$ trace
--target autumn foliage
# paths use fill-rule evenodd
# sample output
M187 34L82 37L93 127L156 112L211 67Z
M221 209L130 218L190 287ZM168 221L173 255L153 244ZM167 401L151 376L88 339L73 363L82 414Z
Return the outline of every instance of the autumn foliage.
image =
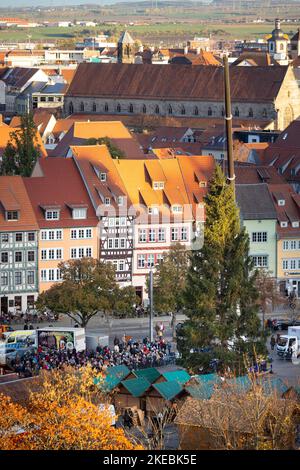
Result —
M122 429L117 429L111 426L111 417L107 409L100 410L98 404L104 402L104 397L99 395L93 384L94 373L90 366L76 371L69 369L62 371L44 372L38 387L30 393L28 403L24 406L13 403L9 397L0 394L0 449L5 450L141 450L141 447L127 439Z

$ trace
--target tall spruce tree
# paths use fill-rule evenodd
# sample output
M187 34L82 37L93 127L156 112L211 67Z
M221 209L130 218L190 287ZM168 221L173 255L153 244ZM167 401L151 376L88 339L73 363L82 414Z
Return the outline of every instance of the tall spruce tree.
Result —
M4 151L0 171L2 175L12 175L31 176L32 171L36 162L40 155L40 147L37 141L36 132L37 134L37 129L34 123L32 113L27 113L22 115L20 128L10 133L10 139Z
M183 329L183 338L180 345L186 365L200 365L207 362L209 358L216 357L222 360L224 365L229 364L240 367L244 359L244 353L252 354L256 348L258 354L264 351L264 342L260 332L260 325L257 302L258 294L255 284L256 273L253 269L252 261L249 255L249 239L247 233L240 226L238 209L235 203L233 189L227 184L222 169L218 165L211 182L209 192L205 198L206 220L204 231L204 243L201 250L192 252L190 267L187 278L187 285L185 296L188 318ZM190 349L208 347L209 354L190 354ZM247 337L247 342L242 338Z

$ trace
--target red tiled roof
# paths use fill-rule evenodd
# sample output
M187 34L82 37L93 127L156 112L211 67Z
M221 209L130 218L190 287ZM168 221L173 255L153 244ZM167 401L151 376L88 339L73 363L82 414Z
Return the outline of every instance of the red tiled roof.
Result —
M143 64L102 64L80 63L73 80L65 96L118 97L141 99L162 98L166 99L211 100L223 100L224 96L223 73L223 67L207 66L157 65ZM259 102L273 101L277 95L288 69L285 65L269 67L231 67L230 71L231 81L231 100Z
M44 176L33 176L29 178L25 178L25 184L30 197L37 220L40 228L50 228L82 226L96 226L98 222L95 212L81 177L77 169L73 159L57 158L47 158L39 161L36 167L39 171L35 172ZM45 220L45 216L42 208L48 206L61 206L60 216L60 220L56 221L51 221ZM88 207L87 214L87 219L83 219L73 220L70 205L85 205Z

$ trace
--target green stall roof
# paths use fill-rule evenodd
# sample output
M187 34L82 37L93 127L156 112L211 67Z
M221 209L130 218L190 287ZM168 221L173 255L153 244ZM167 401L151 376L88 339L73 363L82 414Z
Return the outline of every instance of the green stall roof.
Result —
M175 381L181 384L184 384L188 382L191 378L191 376L184 370L174 370L176 371L172 371L164 372L161 374L168 382Z
M131 379L123 381L121 383L128 391L133 397L138 397L142 396L145 392L151 385L152 384L145 379L146 378L140 377L139 378Z
M116 387L130 374L130 370L124 365L118 365L120 366L109 367L106 371L106 375L103 382L100 386L103 390L107 391L111 391ZM99 384L99 379L98 382Z
M212 383L217 384L222 382L222 380L218 374L214 373L209 373L211 374L205 374L195 375L194 377L198 382L200 384Z
M250 390L252 386L252 382L248 375L243 376L235 377L231 379L227 379L226 382L227 383L236 387L237 390L241 392L245 392Z
M281 378L277 377L265 377L258 380L258 385L259 383L262 387L264 394L269 395L270 395L275 392L281 395L287 391L290 387L285 384Z
M163 382L156 384L153 385L153 386L165 400L171 400L181 393L184 390L182 384L178 383L178 382L174 380L172 381Z
M210 382L211 383L202 383L204 384L186 386L185 388L187 392L191 395L192 398L199 399L205 399L207 400L211 398L213 394L214 390L214 383Z
M157 370L159 369L149 367L144 369L134 370L133 372L136 377L140 377L145 378L148 382L153 383L161 376L161 373Z

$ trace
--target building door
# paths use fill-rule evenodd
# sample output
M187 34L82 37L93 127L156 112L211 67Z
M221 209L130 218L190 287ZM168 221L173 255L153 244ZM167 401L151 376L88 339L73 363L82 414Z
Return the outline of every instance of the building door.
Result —
M2 297L1 298L1 313L6 314L8 313L8 297L4 296Z

